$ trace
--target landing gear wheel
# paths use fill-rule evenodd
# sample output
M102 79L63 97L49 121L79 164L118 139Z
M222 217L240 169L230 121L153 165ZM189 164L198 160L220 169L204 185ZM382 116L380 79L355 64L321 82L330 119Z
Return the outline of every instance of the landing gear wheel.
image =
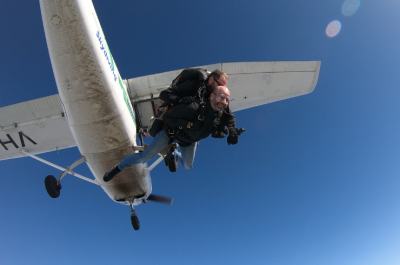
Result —
M176 172L178 168L178 163L176 159L171 159L168 163L168 167L170 171L171 172Z
M57 179L53 176L52 175L48 175L45 179L45 185L48 195L53 198L57 198L60 196L61 184L60 186L57 182Z
M139 230L140 228L140 222L137 215L136 214L132 214L131 217L131 222L134 229L135 230Z

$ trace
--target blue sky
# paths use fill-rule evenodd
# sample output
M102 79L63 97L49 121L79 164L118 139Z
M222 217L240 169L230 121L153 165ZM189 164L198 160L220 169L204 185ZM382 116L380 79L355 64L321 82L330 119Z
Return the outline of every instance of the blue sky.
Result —
M322 61L321 72L316 88L311 94L235 113L238 126L247 129L236 146L227 146L226 140L206 139L200 143L193 170L187 171L181 165L177 173L172 174L161 164L152 173L153 193L174 197L173 206L150 203L136 207L141 223L141 229L135 232L130 225L130 208L112 202L100 188L70 176L64 178L62 194L56 201L48 196L44 187L44 177L50 174L58 176L61 172L30 158L1 161L0 194L0 260L2 264L227 264L381 264L400 264L400 166L398 162L400 141L399 110L400 36L398 32L400 3L394 0L362 0L359 9L351 16L342 15L343 0L319 1L315 0L247 1L118 1L93 0L95 7L112 53L123 78L130 78L193 66L223 62L268 61ZM38 1L4 1L0 13L0 72L1 88L0 107L55 94L57 90L47 49ZM81 156L76 147L40 156L65 167ZM336 37L329 38L324 31L332 20L341 21L341 30ZM93 177L86 166L80 166L75 171L89 177Z

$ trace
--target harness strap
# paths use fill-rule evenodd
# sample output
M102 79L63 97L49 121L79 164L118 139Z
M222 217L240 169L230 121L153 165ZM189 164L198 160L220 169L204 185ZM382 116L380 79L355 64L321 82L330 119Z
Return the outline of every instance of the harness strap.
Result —
M220 125L221 121L221 118L223 114L223 111L219 111L218 117L214 120L214 124L217 126Z
M168 124L168 127L166 129L169 139L169 140L168 144L172 144L174 141L176 137L176 135L179 131L181 128L182 127L170 126Z
M200 105L200 112L198 116L198 120L203 121L204 121L204 117L206 109L206 104L203 102L201 102Z
M199 112L198 120L203 121L204 119L205 112L206 110L206 106L204 98L206 93L206 87L204 83L203 84L198 90L198 96L200 100L200 114Z

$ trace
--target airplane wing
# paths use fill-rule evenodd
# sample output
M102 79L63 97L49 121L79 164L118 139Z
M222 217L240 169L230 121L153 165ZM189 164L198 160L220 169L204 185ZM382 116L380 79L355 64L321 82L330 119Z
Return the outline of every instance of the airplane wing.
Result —
M201 66L209 71L220 69L227 73L229 77L227 85L231 92L231 100L230 107L233 112L310 93L314 90L319 76L320 62L315 60L308 62L255 62L233 63L223 63ZM46 97L0 108L0 160L23 157L22 148L26 148L32 155L76 146L75 139L69 128L68 121L58 94ZM146 128L150 119L156 112L161 102L158 98L160 92L168 87L172 81L183 69L163 73L134 78L124 81L136 113L136 119L140 128Z
M265 62L243 63L232 63L222 64L222 70L226 72L229 77L227 86L231 92L231 100L230 107L233 111L237 111L265 104L299 96L307 94L312 92L316 86L319 74L320 64L319 60L312 62Z
M307 94L313 91L318 80L321 61L306 61L304 62L254 62L232 63L221 63L203 66L199 66L199 68L204 68L211 72L212 70L220 69L228 74L229 77L227 85L231 93L231 98L230 107L232 111L237 111L273 102ZM171 82L183 69L173 71L129 79L124 81L129 91L130 97L137 113L138 113L139 127L146 128L151 117L157 110L159 93L171 84Z
M54 95L0 108L0 160L4 160L13 158L26 157L21 151L22 147L28 149L31 154L37 154L76 146L74 138L69 128L68 122L64 114L61 101L58 95Z

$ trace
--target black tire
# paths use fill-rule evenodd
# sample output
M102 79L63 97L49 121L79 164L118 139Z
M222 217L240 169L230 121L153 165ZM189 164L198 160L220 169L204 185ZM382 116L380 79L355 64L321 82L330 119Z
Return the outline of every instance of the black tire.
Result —
M139 230L140 228L140 222L137 215L136 214L132 214L131 217L131 222L134 229L135 230Z
M61 185L59 185L57 184L57 180L54 176L50 175L48 175L45 179L45 185L47 192L51 198L58 198L60 195Z
M178 168L178 163L176 159L171 159L168 164L168 169L169 167L170 172L176 172Z

